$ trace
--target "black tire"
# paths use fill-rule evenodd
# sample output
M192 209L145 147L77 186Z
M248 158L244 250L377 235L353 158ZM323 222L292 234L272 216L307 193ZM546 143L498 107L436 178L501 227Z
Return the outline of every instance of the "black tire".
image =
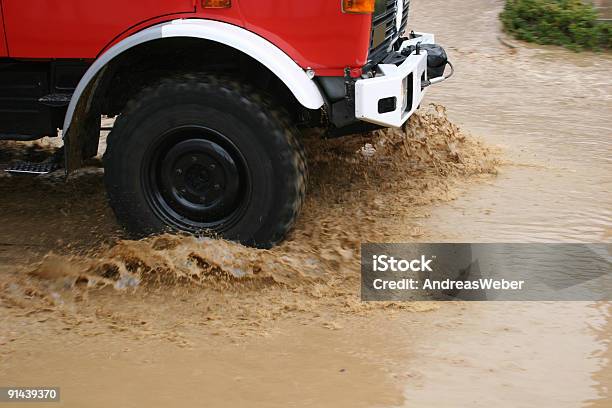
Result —
M249 87L233 81L206 76L185 75L162 81L145 89L127 104L125 111L119 116L107 141L107 149L104 157L105 181L110 202L120 223L137 238L168 231L183 231L195 234L212 234L253 246L267 248L282 240L293 224L304 200L307 172L303 149L297 138L297 130L291 125L286 112L273 108L264 97Z

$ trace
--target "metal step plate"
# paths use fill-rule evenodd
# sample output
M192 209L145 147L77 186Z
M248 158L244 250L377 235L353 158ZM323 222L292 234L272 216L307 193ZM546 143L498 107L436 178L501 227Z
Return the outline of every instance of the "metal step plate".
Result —
M35 175L46 174L50 173L60 168L59 163L49 162L36 163L30 162L20 161L18 162L14 162L10 164L5 168L5 172L16 174L31 174Z

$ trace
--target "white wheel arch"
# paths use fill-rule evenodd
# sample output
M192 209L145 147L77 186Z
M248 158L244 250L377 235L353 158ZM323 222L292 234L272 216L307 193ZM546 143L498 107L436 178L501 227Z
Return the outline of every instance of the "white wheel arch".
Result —
M164 23L148 28L122 40L102 54L89 68L80 81L72 97L65 117L63 130L65 135L70 128L76 107L87 86L108 63L123 52L146 42L165 38L182 37L200 38L225 44L250 56L264 65L280 79L294 95L298 102L308 109L318 109L325 103L317 86L301 67L279 48L265 39L252 32L234 25L217 21L196 19L182 19Z

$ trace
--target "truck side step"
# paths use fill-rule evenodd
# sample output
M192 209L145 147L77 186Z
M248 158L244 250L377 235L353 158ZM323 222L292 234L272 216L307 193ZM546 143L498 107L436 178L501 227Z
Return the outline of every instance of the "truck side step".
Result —
M72 97L72 93L56 93L43 96L38 99L38 102L46 106L53 107L61 107L68 106L70 102Z
M51 161L38 163L22 161L10 163L5 169L5 173L6 172L13 174L29 174L36 175L47 174L52 172L60 168L60 164L56 162Z

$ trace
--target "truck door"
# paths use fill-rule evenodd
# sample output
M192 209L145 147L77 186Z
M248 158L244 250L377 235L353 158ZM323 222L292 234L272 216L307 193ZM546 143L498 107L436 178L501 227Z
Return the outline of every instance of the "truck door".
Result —
M16 58L95 58L106 45L122 33L135 25L160 16L194 11L195 0L28 0L2 0L3 5L6 37L8 41L8 51L10 56Z
M2 0L0 0L0 57L4 57L8 55L7 53L6 38L5 40L4 25L2 7Z

